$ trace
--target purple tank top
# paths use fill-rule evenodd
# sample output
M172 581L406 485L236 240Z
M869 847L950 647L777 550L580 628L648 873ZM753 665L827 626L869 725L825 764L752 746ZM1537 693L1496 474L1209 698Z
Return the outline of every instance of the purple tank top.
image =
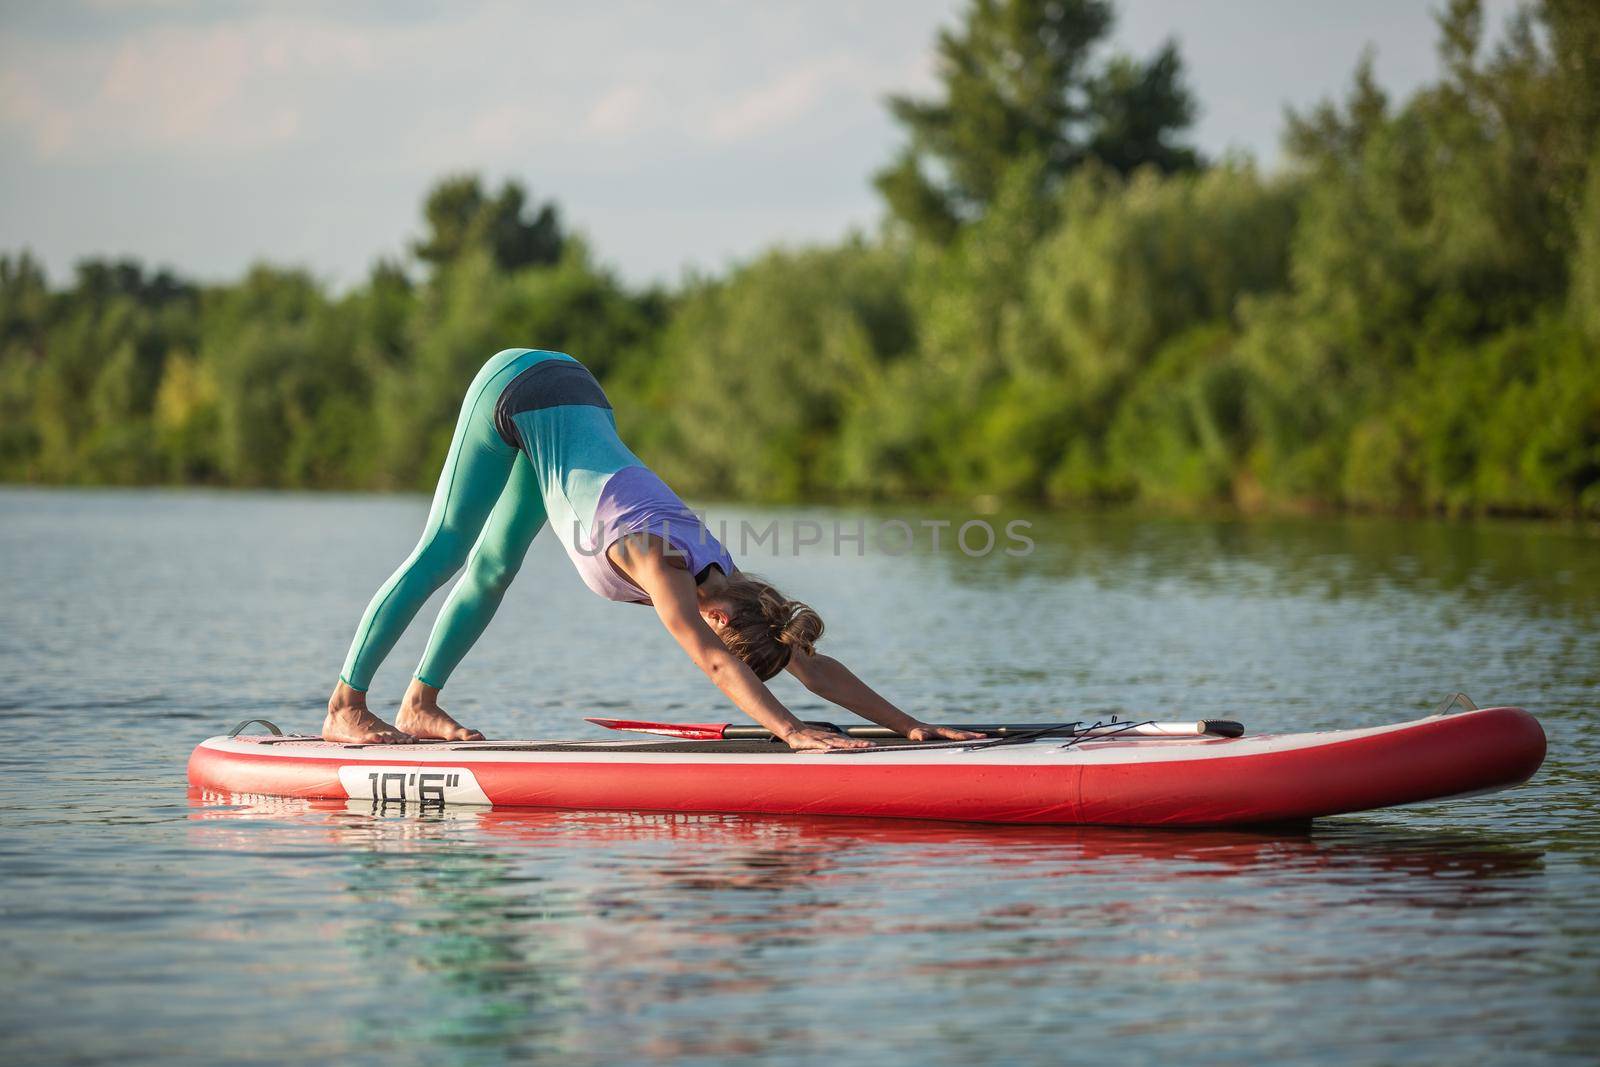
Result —
M579 531L569 555L587 587L608 600L649 604L649 597L616 569L607 556L607 549L625 534L650 533L659 536L686 561L689 572L698 579L710 565L718 565L726 575L733 573L734 565L725 548L713 537L700 520L662 480L643 465L619 469L607 479L599 497L593 523L588 531Z

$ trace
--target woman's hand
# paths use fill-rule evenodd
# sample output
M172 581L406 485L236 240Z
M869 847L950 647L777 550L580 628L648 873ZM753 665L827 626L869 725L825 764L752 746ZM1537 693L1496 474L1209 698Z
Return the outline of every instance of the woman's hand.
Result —
M793 751L823 751L835 749L853 750L873 747L867 740L849 737L833 731L815 727L803 726L783 736L783 740Z
M797 652L791 658L788 668L811 692L864 718L915 741L947 740L956 741L976 740L986 736L969 731L923 723L902 711L863 682L839 661L822 654L807 655Z
M914 741L945 740L959 741L981 739L987 735L950 727L918 723L919 724L906 732L905 736Z

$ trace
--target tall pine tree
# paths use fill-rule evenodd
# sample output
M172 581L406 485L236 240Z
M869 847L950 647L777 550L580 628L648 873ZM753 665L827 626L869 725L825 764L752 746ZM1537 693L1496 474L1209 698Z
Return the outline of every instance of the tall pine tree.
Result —
M1169 172L1197 166L1197 154L1175 140L1192 123L1197 106L1183 81L1181 59L1171 43L1146 63L1121 55L1096 64L1095 52L1112 27L1113 11L1107 0L974 0L959 30L941 30L938 46L942 98L931 102L892 96L889 108L910 135L906 148L875 180L894 217L922 236L943 241L966 223L981 216L996 196L1004 174L1021 158L1038 159L1047 185L1093 157L1122 174L1148 164Z

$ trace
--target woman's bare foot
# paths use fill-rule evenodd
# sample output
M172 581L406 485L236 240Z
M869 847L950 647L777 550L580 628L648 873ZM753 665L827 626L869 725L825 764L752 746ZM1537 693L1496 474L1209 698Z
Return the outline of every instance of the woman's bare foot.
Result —
M399 728L416 737L449 741L483 741L485 735L462 726L438 705L438 689L413 678L396 717L396 723Z
M381 720L367 708L365 694L353 689L341 680L329 700L327 715L323 724L322 737L331 742L362 744L406 744L416 739Z

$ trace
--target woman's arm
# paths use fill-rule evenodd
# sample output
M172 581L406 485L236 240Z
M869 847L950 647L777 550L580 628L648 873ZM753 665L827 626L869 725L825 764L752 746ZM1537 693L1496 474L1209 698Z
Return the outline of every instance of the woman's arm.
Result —
M982 736L974 733L923 723L902 711L860 679L843 664L834 658L819 654L806 655L797 651L791 658L788 669L811 692L863 718L915 740L928 740L938 738L965 740Z
M866 748L870 743L807 726L784 707L743 661L731 653L699 614L695 582L685 568L668 560L658 537L651 536L626 538L612 548L613 558L649 597L662 623L689 657L739 709L795 749Z

